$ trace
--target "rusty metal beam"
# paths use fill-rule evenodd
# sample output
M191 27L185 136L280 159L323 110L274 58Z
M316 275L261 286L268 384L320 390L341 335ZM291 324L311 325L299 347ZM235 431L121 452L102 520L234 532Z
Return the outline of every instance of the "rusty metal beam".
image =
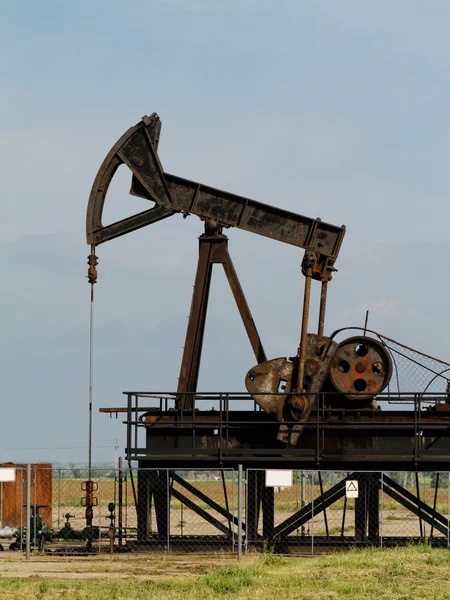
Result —
M223 225L229 227L235 227L282 242L302 248L310 247L320 256L314 278L319 278L318 274L325 273L332 264L328 262L326 258L332 258L332 263L336 260L345 232L345 226L339 227L324 222L319 219L314 219L220 190L166 173L165 176L172 199L172 205L175 210L195 214L202 218L206 217L213 218Z
M327 295L328 281L323 281L321 285L320 307L319 308L318 331L318 336L323 336L324 331L325 317L326 307Z
M196 392L198 379L202 350L212 271L212 250L213 242L206 237L200 236L199 258L185 342L178 384L178 392L181 394L185 392ZM176 403L186 409L192 407L192 396L180 396Z
M228 537L230 536L230 532L228 527L222 524L219 520L214 517L208 512L197 505L192 501L174 488L172 486L169 493L186 506L192 510L202 518L211 524L218 529Z
M420 496L415 496L411 492L384 473L383 476L383 490L386 491L385 486L387 485L395 491L404 496L408 500L413 503L423 512L428 513L432 517L436 519L442 523L442 525L448 525L448 519L439 513L434 509L420 499Z
M179 395L177 399L177 408L192 409L193 396L186 393L197 392L198 378L201 360L203 343L213 264L222 264L234 297L250 342L258 362L267 360L265 352L236 272L227 248L228 238L221 233L221 229L215 221L208 219L205 223L205 233L199 239L199 258L189 318L177 391Z
M447 537L449 535L448 520L445 525L442 523L442 515L432 509L427 505L420 501L415 497L410 501L398 493L388 485L383 485L383 491L393 499L403 506L419 518L435 528ZM402 487L402 494L405 495Z
M285 538L303 525L340 499L345 496L346 490L345 480L351 478L351 475L336 484L331 488L298 511L274 528L274 536L276 539Z
M98 172L91 191L87 210L86 229L88 245L97 245L163 219L177 212L185 215L194 214L203 219L215 219L221 226L238 228L302 248L311 247L316 255L316 266L313 273L313 279L330 280L345 232L345 226L340 227L236 195L226 192L164 172L157 153L161 122L157 115L153 114L129 129L110 150ZM118 167L124 163L132 173L131 193L155 203L153 208L108 225L102 223L103 208L110 183Z
M256 359L259 364L267 360L267 357L249 307L243 291L240 282L230 255L226 247L225 252L225 259L222 264L244 325Z
M196 488L174 472L171 475L173 480L180 484L182 486L189 492L196 496L200 500L207 504L228 520L232 522L236 525L238 525L238 519L231 513L222 507L213 500L208 496ZM242 525L243 530L245 531L245 522Z

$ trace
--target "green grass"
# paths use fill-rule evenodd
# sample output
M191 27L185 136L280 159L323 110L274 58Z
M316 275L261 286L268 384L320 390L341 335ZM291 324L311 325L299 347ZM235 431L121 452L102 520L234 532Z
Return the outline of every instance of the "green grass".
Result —
M19 579L0 578L0 599L24 599L52 600L61 599L82 600L94 598L98 600L145 600L162 599L184 600L225 598L229 599L282 600L450 600L448 577L450 566L450 552L431 548L427 543L420 546L386 550L372 549L307 558L280 558L267 552L259 557L246 557L242 562L209 567L203 573L196 570L189 576L189 556L179 560L184 561L184 575L172 574L177 567L175 558L167 557L157 574L148 567L148 577L141 567L135 574L132 560L123 565L118 561L111 561L109 570L94 580L76 579L71 580L45 579L38 577ZM124 573L128 573L126 580L113 580L114 571ZM151 559L146 562L153 563L158 559Z

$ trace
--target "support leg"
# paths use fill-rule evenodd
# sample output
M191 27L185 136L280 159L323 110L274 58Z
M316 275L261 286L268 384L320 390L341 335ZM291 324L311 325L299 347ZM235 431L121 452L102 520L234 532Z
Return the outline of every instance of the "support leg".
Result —
M274 487L265 487L265 483L263 480L262 495L262 502L263 524L263 537L270 549L273 545L274 529L274 525L275 521L274 516Z
M379 506L379 498L381 477L381 473L374 473L370 475L370 480L368 483L368 540L372 543L377 542L379 538L379 525L380 521Z
M355 499L355 542L366 542L367 520L367 474L358 474L357 478L358 480L358 498Z
M195 392L197 387L207 310L212 272L212 242L200 236L200 246L199 259L194 288L184 349L178 384L178 392ZM193 399L191 395L179 395L177 402L185 410L193 407Z
M223 267L239 311L256 359L258 363L266 361L267 359L263 346L254 322L246 299L236 272L230 254L225 249Z
M137 510L137 536L139 541L144 541L148 539L151 533L151 519L152 495L149 476L151 472L144 470L138 469L137 475L138 483Z
M246 529L248 541L252 542L256 540L258 536L258 527L260 514L262 490L262 485L260 484L265 482L261 477L261 473L264 477L264 471L249 470L247 473L247 495L246 518Z
M170 499L168 491L168 471L160 471L158 472L154 472L154 479L153 492L155 509L158 535L159 538L166 541L169 533L169 505Z
M206 220L205 225L205 234L199 237L199 257L190 312L178 385L177 407L184 409L193 409L193 395L197 389L208 303L212 273L213 264L222 264L253 350L258 363L267 360L261 341L232 261L227 248L228 239L221 232L221 228L212 220Z
M137 516L138 522L137 526L138 534L138 540L143 541L148 540L153 534L151 526L151 516L152 504L155 508L158 537L166 540L168 535L169 517L168 513L169 503L167 476L167 471L145 470L138 470L138 483Z

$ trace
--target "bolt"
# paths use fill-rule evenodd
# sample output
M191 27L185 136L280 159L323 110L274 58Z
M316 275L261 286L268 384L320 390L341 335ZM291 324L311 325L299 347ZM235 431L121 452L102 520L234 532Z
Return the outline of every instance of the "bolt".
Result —
M289 401L291 405L294 409L300 413L304 413L307 409L309 403L307 398L303 396L294 396L289 399Z
M134 163L139 167L143 166L144 162L144 160L142 158L138 157L134 157Z

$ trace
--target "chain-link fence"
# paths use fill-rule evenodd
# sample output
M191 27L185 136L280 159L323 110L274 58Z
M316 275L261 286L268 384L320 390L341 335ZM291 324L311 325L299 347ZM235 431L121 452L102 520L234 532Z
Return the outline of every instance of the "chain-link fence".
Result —
M246 520L248 531L245 540L247 550L268 547L279 553L296 554L312 554L337 548L371 546L385 547L422 542L449 548L449 473L426 473L354 472L350 473L323 471L293 471L292 476L292 485L268 488L265 484L266 471L247 472L247 491Z
M0 483L0 525L1 547L7 552L40 552L57 555L72 555L105 552L178 552L231 553L268 551L285 554L311 554L343 548L370 546L383 547L423 542L450 549L449 519L450 485L448 472L402 472L268 471L261 469L248 469L241 474L233 469L203 470L137 469L124 468L105 470L93 469L90 474L82 469L52 469L39 466L11 469L15 477Z
M450 364L417 351L378 333L372 332L388 351L392 362L392 376L386 391L392 396L391 403L397 403L396 395L414 394L422 403L436 403L436 396L441 395L440 401L442 401L442 395L447 393L450 380Z

